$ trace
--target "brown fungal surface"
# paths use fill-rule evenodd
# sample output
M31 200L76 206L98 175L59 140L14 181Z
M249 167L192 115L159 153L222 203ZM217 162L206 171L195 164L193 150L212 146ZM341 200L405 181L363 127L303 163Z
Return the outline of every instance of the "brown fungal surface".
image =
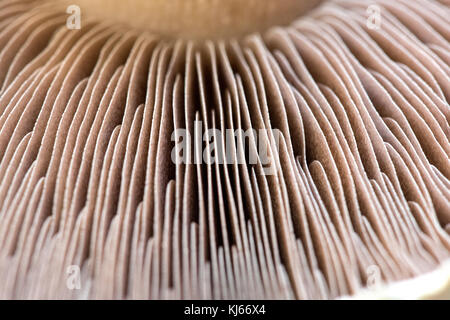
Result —
M67 29L66 1L0 0L0 298L232 299L328 299L357 294L371 283L374 273L387 284L424 275L443 265L450 255L450 7L447 1L417 0L346 0L324 1L312 11L306 2L284 1L267 11L250 1L228 1L229 9L242 4L242 8L225 20L233 29L214 26L215 17L220 17L221 8L207 7L215 0L193 1L193 17L207 17L187 27L188 14L174 5L173 10L182 12L179 24L172 22L158 30L163 22L145 22L145 9L137 18L130 13L144 6L139 0L133 10L113 5L107 11L81 0L81 30ZM237 138L226 151L220 138L199 142L192 138L187 160L206 154L203 162L181 161L172 135L185 130L193 136L209 129L256 130L244 139ZM248 163L248 156L260 144L266 147L270 162ZM375 4L381 11L379 26L368 24L368 7ZM80 267L80 290L71 290L69 282L74 265ZM223 150L234 160L223 164L207 160ZM240 14L248 18L255 11L251 25L233 17ZM276 128L281 133L278 145L274 144ZM444 284L449 278L448 267L441 277ZM291 10L289 6L303 2L306 6ZM274 174L264 172L268 165Z

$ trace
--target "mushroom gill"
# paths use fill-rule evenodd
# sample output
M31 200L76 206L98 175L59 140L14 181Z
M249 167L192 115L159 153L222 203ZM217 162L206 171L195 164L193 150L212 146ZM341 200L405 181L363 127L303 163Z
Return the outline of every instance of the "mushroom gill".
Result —
M448 2L429 0L240 1L190 0L167 2L161 0L124 2L113 0L0 0L0 298L217 299L329 299L360 294L376 280L383 285L418 277L443 267L438 283L442 287L449 281L450 231L450 9ZM81 7L81 28L73 30L66 25L69 4ZM203 132L209 130L251 133L235 137L225 151L224 136L216 135L203 141ZM269 163L258 156L254 164L248 160L261 143L268 155ZM192 136L183 155L176 140L182 131ZM68 281L78 267L80 271L79 287L73 288ZM231 162L212 161L225 152ZM419 285L419 296L431 294ZM379 11L372 21L372 10ZM267 175L267 166L275 170Z

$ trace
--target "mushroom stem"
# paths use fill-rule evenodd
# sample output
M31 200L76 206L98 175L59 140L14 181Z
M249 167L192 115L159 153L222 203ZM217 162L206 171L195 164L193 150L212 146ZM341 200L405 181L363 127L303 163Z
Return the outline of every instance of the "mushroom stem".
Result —
M117 23L124 23L136 28L149 30L168 37L178 37L199 39L210 38L223 38L238 37L250 33L261 31L275 25L285 25L307 12L319 4L322 0L190 0L130 0L126 1L120 0L63 0L69 5L79 5L84 17L93 17Z

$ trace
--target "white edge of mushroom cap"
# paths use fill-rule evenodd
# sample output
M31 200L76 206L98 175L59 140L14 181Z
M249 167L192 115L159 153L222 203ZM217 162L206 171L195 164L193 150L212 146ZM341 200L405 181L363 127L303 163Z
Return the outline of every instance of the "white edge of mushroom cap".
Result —
M361 290L361 292L353 296L344 296L339 299L376 300L380 299L399 300L439 299L443 299L450 300L450 259L448 259L435 270L431 272L418 276L414 278L397 282L387 285L382 284L374 288Z

